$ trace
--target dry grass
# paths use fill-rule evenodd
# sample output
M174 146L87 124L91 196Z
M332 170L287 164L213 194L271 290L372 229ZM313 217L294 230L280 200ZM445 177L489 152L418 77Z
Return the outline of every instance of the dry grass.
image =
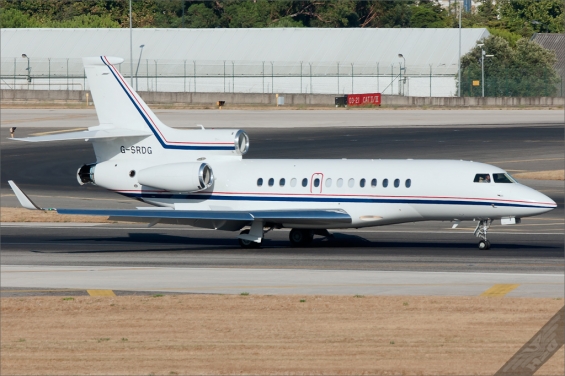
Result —
M182 295L161 297L137 296L104 298L94 297L75 297L73 301L55 297L1 298L1 374L309 374L493 374L562 307L564 300L472 297L387 297ZM564 375L564 357L562 348L537 374Z
M547 180L565 180L565 170L549 170L543 171L527 172L512 174L512 176L518 179L524 179Z
M28 210L24 208L16 208L0 207L0 222L69 222L92 223L113 223L107 220L107 217L99 216L68 215L60 215L55 211Z

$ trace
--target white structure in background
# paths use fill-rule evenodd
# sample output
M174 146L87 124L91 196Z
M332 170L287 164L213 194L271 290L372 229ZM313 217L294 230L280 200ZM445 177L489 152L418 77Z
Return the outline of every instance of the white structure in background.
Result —
M433 96L455 96L458 55L458 29L378 29L278 28L254 29L139 29L133 32L134 68L138 63L139 46L144 44L143 55L139 65L137 80L140 91L197 92L288 93L344 94L371 92L381 92L388 95ZM1 89L72 90L88 89L81 60L85 56L108 55L129 57L129 29L2 29ZM462 29L462 54L466 53L490 33L484 28ZM27 83L27 60L21 57L24 53L29 57L32 70L32 83ZM126 59L119 69L126 78L130 76L130 62Z

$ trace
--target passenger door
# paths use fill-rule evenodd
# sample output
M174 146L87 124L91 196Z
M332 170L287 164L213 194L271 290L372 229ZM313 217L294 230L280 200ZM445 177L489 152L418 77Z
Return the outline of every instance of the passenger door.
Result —
M321 173L314 173L311 178L310 188L310 192L312 193L316 193L317 194L322 193L323 179L323 174Z

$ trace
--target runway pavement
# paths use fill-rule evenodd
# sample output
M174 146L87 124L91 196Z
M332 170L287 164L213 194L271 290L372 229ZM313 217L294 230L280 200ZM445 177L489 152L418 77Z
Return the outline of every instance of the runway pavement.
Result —
M563 124L564 114L563 109L557 110L427 110L343 109L321 110L296 110L288 111L283 108L275 110L192 110L154 109L154 113L166 124L173 127L196 127L201 124L208 128L240 128L244 129L257 128L316 128L339 127L349 128L364 127L449 127L453 126L464 127L505 127L551 125ZM93 106L88 109L2 109L2 127L78 128L99 125Z
M287 231L269 232L263 248L258 250L240 250L235 239L236 234L171 226L159 226L149 229L136 225L39 224L2 224L2 287L60 287L131 289L136 286L117 283L114 287L98 283L105 280L101 267L110 269L113 277L123 281L134 275L137 288L155 292L167 284L167 291L239 293L242 288L258 293L400 294L478 295L491 284L519 284L513 293L517 296L563 296L555 293L563 290L563 181L524 181L528 185L545 193L559 204L557 209L542 216L531 218L516 226L494 226L490 238L494 248L488 251L478 251L472 232L475 224L464 222L454 231L448 223L435 222L399 225L372 229L339 231L334 241L316 240L311 247L300 249L288 248ZM251 139L249 158L429 158L466 159L494 164L512 172L563 169L563 111L495 111L488 113L474 111L386 111L271 111L275 114L258 111L163 111L157 114L169 124L178 126L184 117L184 125L206 119L219 127L228 123L247 128ZM7 126L18 126L17 137L97 124L93 111L57 110L46 114L46 110L15 110L7 116L3 115L0 145L2 149L2 207L18 205L5 181L12 178L43 207L101 207L132 208L141 204L91 186L79 186L74 175L81 164L95 160L90 144L83 142L32 144L9 141ZM413 274L421 277L413 280L423 288L401 284ZM79 268L72 279L60 270L70 266ZM192 277L175 286L171 285L182 272ZM355 271L366 271L366 285L361 285ZM470 281L468 287L457 287L460 278ZM316 128L292 128L303 123L311 123ZM426 280L428 272L447 272ZM158 277L161 285L142 284ZM462 119L457 127L448 124L456 118ZM139 267L148 268L137 274L129 271ZM543 278L552 274L558 275L549 283ZM498 121L500 125L488 125L487 119ZM485 279L484 272L500 277ZM264 275L270 276L272 281L265 285ZM333 271L331 275L313 271ZM250 128L243 124L246 117ZM283 269L295 273L278 272ZM41 267L45 274L36 272Z

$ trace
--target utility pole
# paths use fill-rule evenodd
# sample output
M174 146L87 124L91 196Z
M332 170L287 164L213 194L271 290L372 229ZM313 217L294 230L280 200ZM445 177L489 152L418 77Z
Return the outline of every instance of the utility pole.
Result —
M462 6L461 2L464 0L460 0L459 3L459 43L458 64L458 97L461 97L461 12Z
M133 57L132 36L132 0L129 0L129 17L130 37L130 82L132 88L133 86Z

